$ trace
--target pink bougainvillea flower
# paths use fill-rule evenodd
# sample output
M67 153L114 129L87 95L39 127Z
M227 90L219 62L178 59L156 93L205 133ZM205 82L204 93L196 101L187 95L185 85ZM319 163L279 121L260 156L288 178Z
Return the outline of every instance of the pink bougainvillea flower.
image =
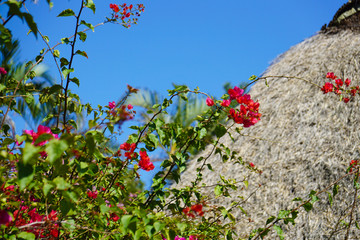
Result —
M12 221L12 218L7 211L3 210L0 210L0 226L3 225L5 225Z
M231 104L231 100L229 99L225 100L223 100L222 104L221 102L221 106L226 107L227 107Z
M178 236L177 236L173 239L176 240L186 240L186 238L182 238Z
M351 83L351 80L347 78L345 81L345 84L348 88Z
M111 101L113 102L109 102L108 106L110 109L114 109L116 106L115 101Z
M2 67L0 67L0 74L3 75L7 74L7 71Z
M127 109L129 109L129 110L133 109L133 107L130 103L128 106L127 104Z
M254 163L250 162L249 164L251 168L254 168L255 167Z
M206 100L207 107L208 106L213 106L214 104L214 102L209 96Z
M194 236L190 235L189 238L189 240L199 240Z

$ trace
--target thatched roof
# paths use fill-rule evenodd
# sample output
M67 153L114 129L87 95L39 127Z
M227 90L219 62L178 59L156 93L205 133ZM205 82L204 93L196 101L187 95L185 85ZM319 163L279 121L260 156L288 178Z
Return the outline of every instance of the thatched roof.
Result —
M243 136L233 132L234 142L227 136L221 141L233 150L238 152L245 162L252 162L263 171L261 175L249 172L245 167L229 162L224 164L218 155L214 155L208 161L213 165L214 173L206 169L202 183L210 185L220 181L219 175L241 181L247 176L250 184L248 189L240 190L233 195L252 196L242 206L248 213L248 217L238 209L234 212L238 222L237 228L240 237L244 237L257 227L263 227L267 218L278 213L281 209L289 209L296 204L291 200L297 197L305 198L311 190L321 190L344 174L352 159L358 159L360 154L360 106L358 97L346 104L333 94L323 94L318 87L301 80L292 78L268 78L269 87L259 81L253 86L250 92L253 99L259 99L262 118L258 124L242 131ZM328 28L340 28L337 32L324 31L296 45L275 60L262 76L292 76L309 80L319 85L324 85L326 72L333 72L342 79L350 78L353 85L360 85L360 33L352 28L329 25ZM347 178L340 182L340 191L331 207L326 193L320 196L320 200L309 213L301 210L295 226L284 225L286 239L344 239L346 232L342 220L349 221L349 209L355 197L351 179ZM197 165L196 161L191 161L183 176L182 182L178 186L188 185L194 178ZM360 239L360 231L353 226L350 235L350 239ZM356 210L353 217L356 222L360 220L360 213ZM212 203L224 203L227 199L215 199ZM201 154L205 156L210 150L210 146L208 151ZM262 185L256 192L260 183ZM276 239L272 237L265 239Z

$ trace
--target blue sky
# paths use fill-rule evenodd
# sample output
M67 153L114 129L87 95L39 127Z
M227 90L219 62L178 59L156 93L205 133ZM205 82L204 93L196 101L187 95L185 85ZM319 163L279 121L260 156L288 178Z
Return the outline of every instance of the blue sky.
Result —
M304 0L300 1L278 0L273 1L265 0L246 1L234 0L220 1L206 0L183 0L179 1L151 0L144 0L140 2L126 2L130 3L143 3L146 8L136 25L127 30L119 25L109 24L96 28L94 33L87 32L88 38L85 44L78 41L78 49L86 51L90 59L76 55L74 65L75 71L73 75L80 79L80 89L75 84L71 85L72 91L78 93L84 103L89 102L94 105L106 105L109 101L118 100L129 84L134 87L156 90L163 95L167 94L166 90L172 88L172 83L185 84L193 88L200 87L200 90L219 97L223 94L223 86L226 81L234 85L246 80L252 75L260 75L274 58L294 45L315 34L324 24L329 22L339 7L347 1L331 0ZM75 0L54 1L54 7L50 10L45 0L40 0L36 4L29 0L26 5L38 24L39 30L50 38L50 46L55 45L63 37L72 36L75 17L60 18L55 17L64 9L71 8L77 13L81 1ZM13 19L7 26L21 43L20 61L32 60L45 45L40 39L36 40L32 34L27 35L28 27L18 19ZM97 8L95 16L90 10L84 11L84 19L94 25L104 20L111 12L109 3L119 4L124 2L101 0L94 0ZM49 54L45 60L55 78L60 79L52 59ZM61 56L69 57L70 49L67 45L59 47ZM0 14L4 15L6 7L0 4Z

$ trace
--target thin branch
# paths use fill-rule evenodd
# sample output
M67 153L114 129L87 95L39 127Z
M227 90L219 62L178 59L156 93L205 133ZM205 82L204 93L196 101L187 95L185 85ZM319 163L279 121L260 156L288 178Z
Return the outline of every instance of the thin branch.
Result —
M69 65L68 69L71 69L75 53L75 49L76 37L78 33L79 22L82 11L84 7L84 0L81 1L81 6L78 14L76 17L76 24L74 36L74 39L72 43L71 54ZM64 91L64 103L63 122L63 126L65 129L66 123L67 103L68 89L70 81L70 77L71 73L69 72L67 76L66 85Z

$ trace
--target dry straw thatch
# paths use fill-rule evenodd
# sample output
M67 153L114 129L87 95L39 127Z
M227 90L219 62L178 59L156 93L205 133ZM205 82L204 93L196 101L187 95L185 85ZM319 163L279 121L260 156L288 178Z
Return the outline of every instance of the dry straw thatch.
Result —
M317 34L296 45L276 59L262 76L287 76L299 78L268 77L269 88L265 86L264 81L257 82L250 90L251 97L260 101L260 111L263 115L261 121L254 126L243 130L241 135L233 131L234 142L227 136L221 142L240 154L245 162L252 162L263 171L262 175L251 173L241 165L237 165L231 162L223 163L219 155L214 155L207 161L213 165L214 172L206 170L201 184L212 185L220 180L219 175L235 179L240 182L247 176L250 186L231 194L250 198L241 205L247 211L248 217L238 209L233 212L236 218L239 237L246 237L252 229L264 226L266 219L272 215L276 216L280 210L297 206L292 200L296 197L306 198L311 190L321 190L345 174L350 160L360 158L360 106L358 97L346 104L333 94L323 94L317 86L297 78L306 79L320 86L324 85L326 72L333 72L342 79L350 78L353 85L360 85L360 51L359 12L351 16L358 21L350 20L335 22L337 18L357 4L350 2L341 8L330 24ZM295 226L282 224L285 234L285 239L344 239L346 234L345 226L341 221L349 222L350 218L349 214L354 200L354 191L351 176L340 181L340 191L331 207L326 193L319 196L321 200L314 204L314 209L308 213L301 209ZM182 181L173 187L188 186L195 176L197 161L191 161L182 176ZM360 230L352 225L349 239L360 239ZM358 203L352 216L354 222L360 220ZM223 198L217 198L210 203L223 203L229 201ZM210 152L210 148L200 155L206 156ZM274 233L269 239L278 239Z

